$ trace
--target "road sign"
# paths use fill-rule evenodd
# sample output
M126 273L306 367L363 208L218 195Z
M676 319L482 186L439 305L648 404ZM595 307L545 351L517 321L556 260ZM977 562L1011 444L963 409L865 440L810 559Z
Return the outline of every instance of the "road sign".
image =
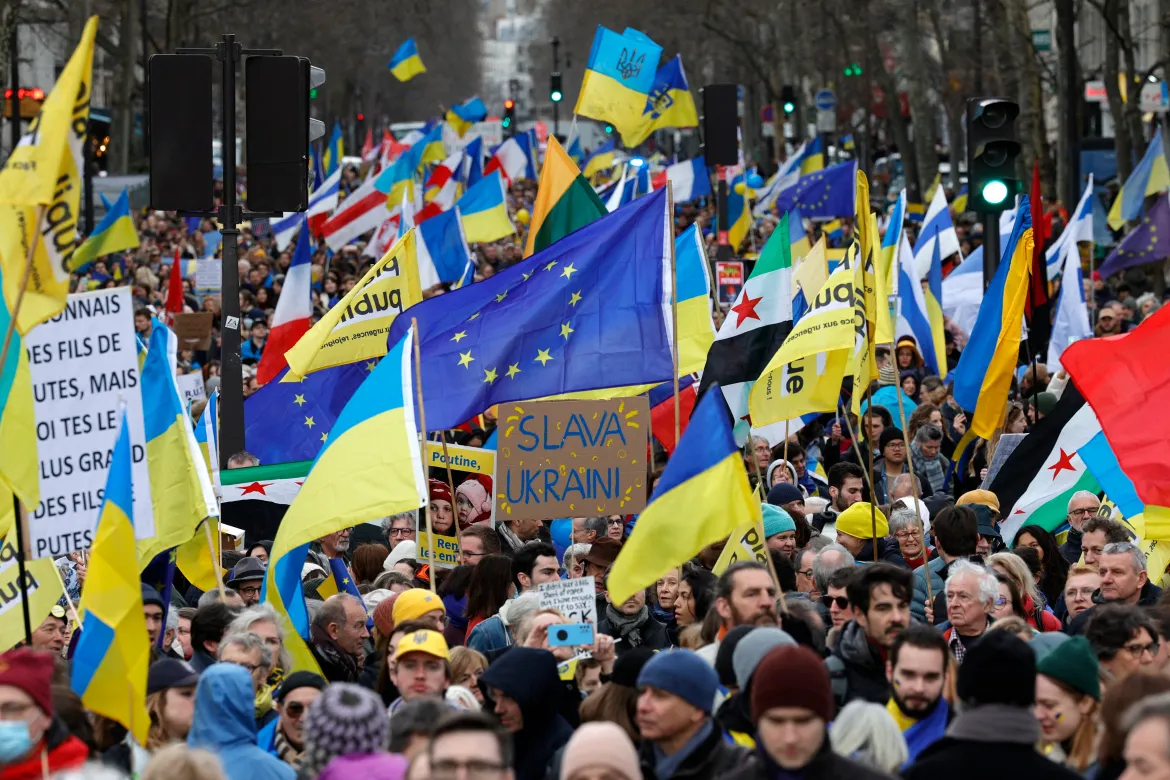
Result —
M1090 80L1085 82L1084 93L1084 99L1088 102L1106 103L1108 99L1105 85L1102 80Z
M1170 88L1165 80L1155 82L1146 82L1143 86L1140 93L1140 111L1144 113L1166 113L1170 108Z
M816 107L819 111L834 111L837 105L837 99L835 93L829 89L821 89L816 93L814 102Z
M837 118L835 109L824 110L822 109L817 111L817 115L816 124L818 133L835 133L837 129Z
M1037 52L1046 52L1051 51L1052 45L1052 31L1049 29L1032 29L1031 31L1033 46Z

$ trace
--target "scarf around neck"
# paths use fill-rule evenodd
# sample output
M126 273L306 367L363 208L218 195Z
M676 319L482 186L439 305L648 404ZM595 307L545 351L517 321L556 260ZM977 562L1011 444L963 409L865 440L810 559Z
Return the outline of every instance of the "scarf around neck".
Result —
M1028 709L1002 704L986 704L967 708L961 707L956 717L946 731L946 736L961 740L979 742L994 742L1032 745L1038 741L1040 736L1039 723Z
M631 647L636 647L641 645L643 641L640 630L649 620L649 608L645 605L633 616L627 616L620 612L611 605L607 605L606 610L607 619L620 636L628 642Z

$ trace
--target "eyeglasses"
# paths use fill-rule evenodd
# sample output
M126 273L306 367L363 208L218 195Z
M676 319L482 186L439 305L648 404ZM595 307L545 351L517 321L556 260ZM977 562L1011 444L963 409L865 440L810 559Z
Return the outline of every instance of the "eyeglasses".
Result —
M259 594L261 590L261 586L246 586L237 588L237 592L242 596L254 596Z
M1075 516L1090 515L1096 514L1097 510L1090 508L1080 508L1078 509L1071 510L1067 513L1071 516Z
M617 518L619 519L611 519L607 520L607 525L613 527L624 526L624 519Z
M411 528L392 528L387 532L389 536L393 537L408 538L416 532Z
M1005 607L1008 603L1008 598L1000 596L995 599L994 604L997 607Z
M1122 649L1135 659L1139 659L1143 654L1148 652L1151 657L1157 656L1159 649L1159 643L1155 641L1147 644L1126 644Z
M460 776L460 769L469 780L479 780L479 778L492 778L497 776L507 768L503 765L498 763L480 760L471 760L464 762L453 760L436 761L431 768L431 777L435 780L450 780Z
M911 529L909 530L902 530L895 532L894 537L900 540L903 540L911 538L916 538L921 534L916 530Z
M293 720L298 719L303 715L306 710L306 705L302 702L289 702L284 707L284 713L288 718Z
M822 595L820 599L821 604L828 608L832 606L835 603L838 609L843 610L848 608L849 604L847 597Z
M250 674L255 672L259 668L259 665L246 662L234 661L225 661L224 662L239 666L247 670Z
M813 578L813 571L811 568L806 570L800 570L796 573L807 578Z

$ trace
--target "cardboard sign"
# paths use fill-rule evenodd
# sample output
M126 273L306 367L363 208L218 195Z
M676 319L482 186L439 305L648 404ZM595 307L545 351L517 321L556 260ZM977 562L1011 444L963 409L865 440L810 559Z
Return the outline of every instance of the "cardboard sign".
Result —
M590 576L574 579L568 579L540 584L538 588L540 609L555 609L561 613L569 623L586 623L595 624L597 620L594 577Z
M447 444L447 453L450 459L450 468L454 471L459 471L483 474L494 477L496 455L494 451L473 447L451 444ZM427 467L445 469L447 464L443 456L443 446L441 442L427 441Z
M450 568L460 565L460 551L459 542L457 537L434 534L433 542L435 557L434 565L443 568ZM426 531L420 530L417 534L417 546L416 559L421 563L430 563L430 547L429 536Z
M172 327L177 337L179 350L186 350L201 351L209 349L211 337L212 321L212 312L196 312L194 313L179 313L174 315L174 321Z
M730 305L734 303L744 283L744 265L742 261L716 261L716 275L718 287L718 302L723 305Z
M497 459L498 476L495 482L497 522L512 518L535 519L639 513L647 502L646 462L650 419L648 399L643 396L599 401L547 401L500 404Z

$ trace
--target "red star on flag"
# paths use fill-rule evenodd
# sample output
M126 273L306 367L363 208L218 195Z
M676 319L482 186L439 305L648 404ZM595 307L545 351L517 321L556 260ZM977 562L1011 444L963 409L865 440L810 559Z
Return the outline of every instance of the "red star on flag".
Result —
M1067 453L1061 447L1060 452L1060 456L1057 462L1051 466L1046 468L1053 471L1053 480L1055 480L1062 470L1067 470L1075 472L1076 468L1071 463L1072 454Z
M264 483L254 482L249 485L242 487L242 495L246 495L250 493L258 493L262 495L267 495L265 489L267 487L272 485L274 483Z
M753 299L745 292L741 301L731 308L731 311L736 313L737 317L736 328L741 327L746 318L760 319L759 315L756 313L755 308L762 300L763 296Z

